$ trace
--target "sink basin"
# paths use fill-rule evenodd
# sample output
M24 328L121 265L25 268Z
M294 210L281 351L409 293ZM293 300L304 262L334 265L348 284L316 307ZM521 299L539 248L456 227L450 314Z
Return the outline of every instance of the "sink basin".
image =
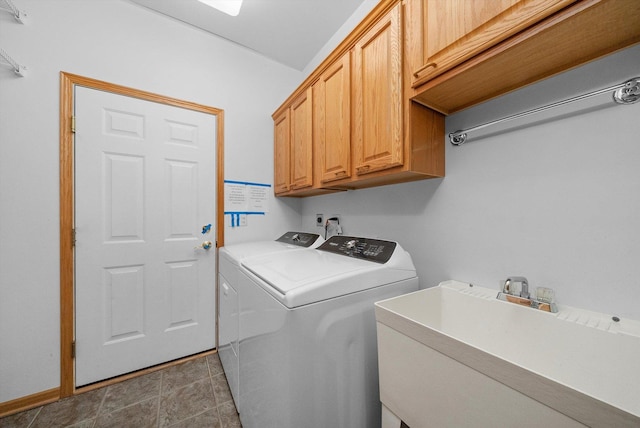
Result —
M413 428L439 425L425 422L435 412L444 414L446 403L456 398L464 400L464 411L475 426L482 426L482 418L487 417L486 425L504 424L515 406L519 409L514 415L519 426L528 426L523 421L525 407L537 423L530 426L540 426L548 415L548 426L640 427L640 322L631 320L613 321L612 316L559 305L559 313L548 313L496 299L497 291L456 281L446 281L435 287L376 303L379 355L381 400L391 401L389 409ZM420 409L407 409L406 403L416 398L397 398L412 383L415 390L406 393L424 395ZM431 409L425 403L431 401L438 402L444 390L453 394ZM461 408L456 406L452 410L460 418ZM402 412L410 414L411 421L403 419ZM475 384L478 394L471 394ZM391 382L390 390L384 382Z

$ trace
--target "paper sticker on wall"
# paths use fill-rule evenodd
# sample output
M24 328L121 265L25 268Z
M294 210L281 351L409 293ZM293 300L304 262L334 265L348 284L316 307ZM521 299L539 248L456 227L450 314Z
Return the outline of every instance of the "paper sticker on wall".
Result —
M265 215L269 210L268 204L271 185L269 184L224 180L225 190L225 215L230 215L230 227L247 226L247 215Z

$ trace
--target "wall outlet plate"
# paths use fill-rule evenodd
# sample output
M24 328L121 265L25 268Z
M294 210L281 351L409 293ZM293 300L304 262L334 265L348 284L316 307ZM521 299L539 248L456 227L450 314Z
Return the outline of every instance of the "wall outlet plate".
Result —
M323 214L316 214L316 226L320 227L324 227L324 218Z
M341 216L338 214L333 214L328 216L326 221L329 223L327 229L327 237L330 237L334 235L342 235L343 231L341 223Z

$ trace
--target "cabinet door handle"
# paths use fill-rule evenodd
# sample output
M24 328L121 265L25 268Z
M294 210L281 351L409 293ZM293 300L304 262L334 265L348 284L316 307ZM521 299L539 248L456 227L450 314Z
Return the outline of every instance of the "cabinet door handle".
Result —
M342 170L342 171L335 172L335 176L337 177L344 176L346 175L346 171Z
M414 77L419 77L420 73L421 73L428 68L432 67L436 67L438 65L434 62L429 62L421 67L416 71L413 74Z
M369 165L365 165L361 166L356 168L356 169L358 173L363 173L369 170L371 166Z

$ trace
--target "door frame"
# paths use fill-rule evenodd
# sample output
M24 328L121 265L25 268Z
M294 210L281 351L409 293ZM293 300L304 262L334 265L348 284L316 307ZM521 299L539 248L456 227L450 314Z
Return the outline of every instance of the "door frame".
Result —
M224 244L224 110L157 94L110 83L61 71L60 76L60 239L60 374L60 399L76 394L73 347L75 335L74 250L75 237L74 232L74 125L74 87L79 86L144 100L211 114L217 118L216 143L216 205L215 222L216 258L216 277L217 279L217 249ZM216 278L216 295L218 286Z

